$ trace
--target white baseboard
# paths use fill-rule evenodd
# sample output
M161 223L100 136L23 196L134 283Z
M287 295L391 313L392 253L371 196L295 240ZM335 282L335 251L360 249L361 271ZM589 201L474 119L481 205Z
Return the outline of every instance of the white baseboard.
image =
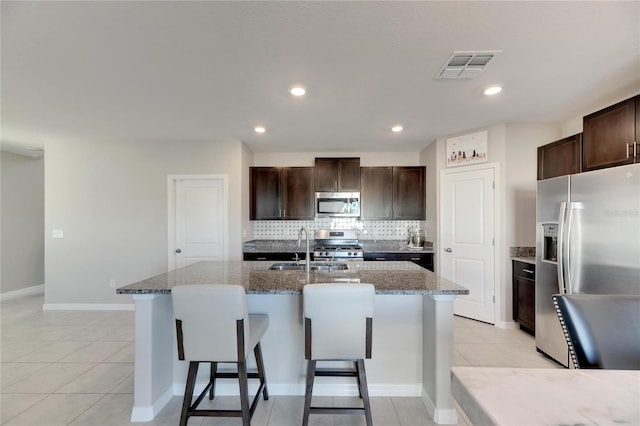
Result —
M514 329L518 328L518 323L517 323L513 321L496 321L495 325L497 328L506 329Z
M44 293L44 284L40 284L42 285L37 285L21 289L0 294L0 301L15 299L29 295L42 294Z
M57 311L61 310L78 311L131 311L135 310L135 304L75 304L43 304L43 311Z
M130 422L148 422L154 419L154 418L166 405L173 397L174 395L171 388L170 388L151 406L133 406L132 411Z
M429 414L433 419L436 424L458 424L458 418L457 413L455 407L447 409L440 409L436 408L434 403L429 396L426 390L423 387L422 392L422 399Z

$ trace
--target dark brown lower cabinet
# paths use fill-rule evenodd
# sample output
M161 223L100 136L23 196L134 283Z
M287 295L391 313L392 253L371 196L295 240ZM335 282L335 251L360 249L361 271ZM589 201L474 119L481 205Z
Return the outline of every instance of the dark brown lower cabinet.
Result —
M513 319L519 323L521 329L535 336L535 265L529 263L512 260L513 270Z
M296 260L295 253L289 252L243 252L243 260L248 261L292 261ZM304 251L300 251L302 252L298 252L298 259L303 260L305 259L306 255Z
M433 272L434 270L434 253L398 253L376 252L363 253L364 254L364 261L410 261L419 265Z

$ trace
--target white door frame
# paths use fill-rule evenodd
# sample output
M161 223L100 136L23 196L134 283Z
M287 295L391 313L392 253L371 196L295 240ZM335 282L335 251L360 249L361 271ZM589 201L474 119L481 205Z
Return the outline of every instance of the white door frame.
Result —
M228 234L228 175L168 175L167 179L168 219L168 244L167 248L168 262L168 272L176 268L175 254L176 240L176 183L180 180L222 180L224 191L224 199L225 207L223 217L223 246L224 250L223 259L228 260L229 245Z
M494 321L495 325L505 329L505 324L500 315L503 303L507 303L503 299L502 270L501 266L502 262L502 246L501 217L501 185L500 164L496 162L470 166L447 168L441 170L440 175L440 180L438 186L438 214L441 219L443 216L443 202L442 204L444 175L460 172L472 171L488 169L493 169L495 186L494 195L494 233L495 237L494 252L494 272L495 286ZM441 246L443 239L443 230L442 226L438 226L438 239ZM437 255L438 271L442 271L442 255ZM443 250L443 247L438 247L437 250Z

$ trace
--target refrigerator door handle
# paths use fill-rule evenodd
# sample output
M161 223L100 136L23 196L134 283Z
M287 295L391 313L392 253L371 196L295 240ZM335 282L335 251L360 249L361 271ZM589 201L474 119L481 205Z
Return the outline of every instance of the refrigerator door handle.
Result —
M574 205L574 203L568 203L566 214L566 239L564 240L563 267L565 279L564 286L566 294L572 294L572 286L571 263L571 251L570 251L572 236L573 235L572 228Z
M566 294L565 282L564 277L564 255L565 257L564 246L565 220L567 206L567 202L561 202L560 204L558 224L557 241L557 265L558 285L560 294Z

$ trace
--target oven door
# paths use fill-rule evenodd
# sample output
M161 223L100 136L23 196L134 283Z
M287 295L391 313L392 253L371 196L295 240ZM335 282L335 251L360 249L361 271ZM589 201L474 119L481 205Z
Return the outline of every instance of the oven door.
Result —
M360 212L359 193L326 193L318 192L316 195L316 217L360 217Z

